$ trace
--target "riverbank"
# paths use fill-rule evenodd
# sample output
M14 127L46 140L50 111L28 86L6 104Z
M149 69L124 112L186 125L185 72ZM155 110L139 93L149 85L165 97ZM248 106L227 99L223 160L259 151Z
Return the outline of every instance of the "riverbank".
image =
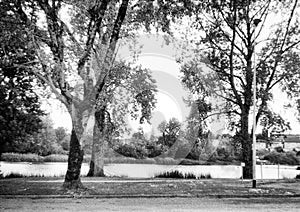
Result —
M107 164L121 163L134 164L149 164L172 165L239 165L241 162L233 159L221 160L221 159L210 161L201 160L181 159L176 159L168 157L163 157L149 158L139 159L128 157L120 156L118 157L112 157L104 158L104 163ZM29 153L25 154L15 153L3 153L0 161L9 162L29 162L33 163L54 162L68 162L68 155L54 154L46 156L42 156L35 154ZM89 163L91 159L91 155L85 155L83 162Z
M119 198L158 197L214 197L218 198L257 197L300 197L300 180L266 180L257 182L257 189L252 189L252 180L222 179L183 180L169 179L133 179L111 178L93 178L83 177L82 182L86 189L75 191L67 191L61 188L64 178L46 178L31 177L27 178L0 179L0 198L88 198Z

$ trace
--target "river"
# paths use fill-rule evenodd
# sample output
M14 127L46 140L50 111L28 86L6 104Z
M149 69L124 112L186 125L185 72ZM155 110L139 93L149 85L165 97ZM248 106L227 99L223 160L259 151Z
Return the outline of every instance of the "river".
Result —
M168 165L146 164L107 164L104 168L106 176L114 176L134 178L151 178L160 173L168 171L177 170L183 173L192 173L198 176L210 174L212 178L241 178L242 174L242 167L234 165L196 165L192 166L182 165ZM42 163L13 162L6 162L0 161L0 169L4 176L13 173L17 173L28 176L62 176L66 173L67 167L67 163L52 162ZM268 165L257 165L257 179L271 179L294 178L300 173L300 170L296 170L298 166ZM90 166L86 163L83 162L81 174L86 175Z

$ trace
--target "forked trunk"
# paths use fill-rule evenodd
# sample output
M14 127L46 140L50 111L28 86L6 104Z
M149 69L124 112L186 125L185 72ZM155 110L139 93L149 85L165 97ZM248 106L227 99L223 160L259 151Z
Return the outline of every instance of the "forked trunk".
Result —
M83 188L80 178L81 167L83 159L83 151L76 133L75 129L72 129L72 131L70 143L70 147L68 161L68 168L65 176L65 180L63 186L64 188L69 189L74 189Z

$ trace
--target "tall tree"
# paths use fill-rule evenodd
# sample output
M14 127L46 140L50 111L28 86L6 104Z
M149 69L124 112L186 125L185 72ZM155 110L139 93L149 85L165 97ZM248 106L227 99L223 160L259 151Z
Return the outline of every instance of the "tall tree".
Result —
M125 21L135 27L146 26L149 30L153 25L157 29L168 30L170 13L159 13L164 3L160 2L158 6L152 1L107 0L97 1L72 1L53 0L50 2L46 0L39 1L30 0L26 1L14 1L15 10L19 15L19 17L27 27L27 34L31 35L32 43L34 44L38 58L35 62L40 64L40 69L31 70L41 82L48 85L59 100L64 104L71 116L73 126L71 135L68 168L65 178L64 185L65 188L81 188L80 173L83 158L82 143L82 139L85 129L86 116L95 115L97 122L102 118L97 113L103 109L99 102L106 79L109 75L114 59L115 50L122 31L122 27ZM71 17L71 23L63 19L63 14L62 10L69 7L73 11L70 15L76 19L75 23ZM92 70L88 67L92 57L96 57L100 64L97 70ZM32 14L38 14L39 19L43 20L37 24L32 21ZM101 120L96 128L101 129ZM100 44L100 50L97 50Z
M38 131L41 126L40 116L44 114L40 108L39 98L35 91L37 84L36 84L34 75L29 73L30 67L23 65L26 64L30 64L35 58L34 49L30 42L30 37L28 37L24 29L24 24L20 22L14 11L12 4L13 1L0 1L0 14L1 12L0 22L0 96L0 158L2 152L11 145L13 146L17 145L21 142L26 142L26 137L31 134Z
M110 148L113 146L112 139L115 136L119 137L130 129L126 126L126 119L128 114L131 114L131 117L135 119L140 118L140 122L149 121L151 117L151 112L155 105L155 94L156 90L155 81L151 76L151 74L147 69L143 69L139 67L133 67L123 62L117 62L112 68L108 78L106 79L104 88L102 91L101 99L97 99L101 104L101 109L95 113L95 119L97 120L97 124L94 128L92 158L90 164L90 168L88 176L104 176L104 172L103 168L104 164L104 152L109 144Z
M158 126L158 128L162 134L161 138L160 136L159 138L159 142L163 144L162 145L169 147L171 147L176 141L179 136L182 124L175 118L173 118L168 121L169 122L165 121L161 122Z
M258 93L256 101L257 108L256 121L258 123L259 118L268 111L269 104L268 103L272 98L272 91L274 87L281 85L285 88L291 78L296 82L299 80L292 76L299 72L294 68L293 69L290 60L298 61L298 54L296 50L300 41L297 38L300 30L296 13L298 6L298 1L296 0L285 2L273 0L263 1L251 1L227 0L225 1L219 1L207 2L207 10L210 12L198 12L198 8L203 5L196 5L194 12L195 22L193 23L194 29L199 30L201 39L196 41L198 48L195 52L197 57L183 65L182 71L185 75L183 81L192 91L201 97L204 91L213 91L211 96L216 98L223 99L224 105L222 109L231 119L238 130L237 136L242 146L242 156L245 163L244 176L248 178L252 178L252 144L249 131L249 117L253 103L253 81L254 77L253 66L254 56L257 64L257 85ZM201 67L201 63L205 63L212 69L209 73ZM271 29L268 24L271 19L274 20L280 20ZM207 57L204 61L199 55ZM195 87L202 88L199 93ZM270 34L266 40L265 33ZM208 83L207 78L213 79Z

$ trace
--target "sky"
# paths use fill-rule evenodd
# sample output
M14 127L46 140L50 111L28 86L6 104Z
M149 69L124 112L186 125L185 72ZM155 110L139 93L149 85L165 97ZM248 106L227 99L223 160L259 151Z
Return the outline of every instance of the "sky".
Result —
M152 75L157 82L158 92L156 96L157 100L157 104L152 116L151 125L147 124L141 125L137 121L129 119L127 123L136 131L142 125L144 132L149 134L152 132L158 134L157 127L161 122L165 120L167 121L173 117L177 118L181 122L185 120L189 113L190 108L184 103L183 99L187 99L188 95L189 95L180 82L180 65L176 61L176 55L178 55L178 51L174 46L165 44L161 35L146 35L139 38L138 44L143 46L140 50L140 54L136 63L142 65L143 68L147 68L152 71ZM274 111L279 113L291 123L292 130L287 133L299 133L300 129L300 126L295 115L296 111L292 109L288 109L284 108L284 105L290 102L284 93L281 92L279 88L276 88L274 92L274 99L272 104L271 104ZM62 126L70 130L71 128L71 120L67 112L58 100L51 100L51 107L47 106L47 110L54 122L54 127ZM129 45L125 44L119 48L118 58L132 61L133 59L129 49ZM218 120L215 131L219 131L226 126L226 120ZM252 114L250 114L249 123L252 123ZM256 133L258 133L261 129L258 125Z

